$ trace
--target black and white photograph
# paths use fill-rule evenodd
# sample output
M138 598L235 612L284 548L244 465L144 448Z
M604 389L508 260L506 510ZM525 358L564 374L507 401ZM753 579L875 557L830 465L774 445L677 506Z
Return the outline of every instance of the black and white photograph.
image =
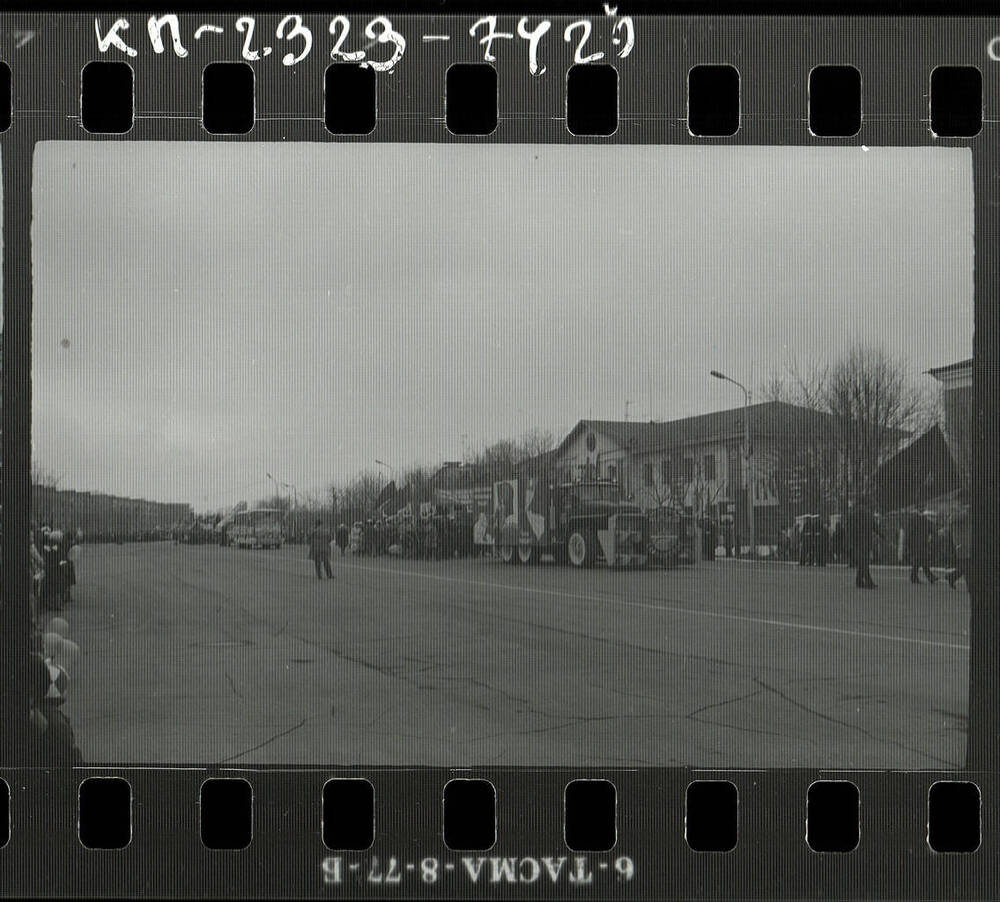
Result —
M32 168L31 522L34 722L40 762L223 765L959 769L966 758L969 692L974 214L972 151L967 148L538 144L39 142Z

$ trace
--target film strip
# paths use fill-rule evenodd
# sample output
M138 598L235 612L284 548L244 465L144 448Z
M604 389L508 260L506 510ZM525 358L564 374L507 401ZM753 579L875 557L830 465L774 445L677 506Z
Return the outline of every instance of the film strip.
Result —
M228 13L17 13L0 16L0 163L3 175L3 753L0 759L0 885L5 895L412 897L995 897L997 890L997 644L994 456L998 174L996 151L1000 27L989 17L656 16L609 6L585 14Z

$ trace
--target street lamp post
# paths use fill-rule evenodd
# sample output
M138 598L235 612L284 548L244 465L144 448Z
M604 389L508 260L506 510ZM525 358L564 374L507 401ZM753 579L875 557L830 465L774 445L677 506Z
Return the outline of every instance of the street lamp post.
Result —
M280 484L287 490L291 490L293 494L292 499L292 512L293 540L297 543L301 530L301 525L299 521L299 507L297 495L297 486L284 482Z
M751 478L751 470L750 457L752 453L752 448L750 434L750 393L744 385L716 370L711 370L710 375L715 378L733 383L743 391L745 400L744 431L744 476L748 510L748 522L751 556L756 557L757 549L755 531L754 500Z
M280 498L280 493L277 481L271 473L267 473L267 478L271 480L274 486L275 495L276 499Z

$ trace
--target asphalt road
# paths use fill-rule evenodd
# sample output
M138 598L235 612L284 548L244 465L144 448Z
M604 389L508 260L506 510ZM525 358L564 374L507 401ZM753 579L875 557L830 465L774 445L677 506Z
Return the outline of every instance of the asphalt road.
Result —
M301 546L271 552L160 544L85 547L74 601L64 614L83 653L73 669L68 710L86 760L97 763L396 765L643 766L882 768L943 768L964 762L967 703L969 603L963 586L911 586L900 569L875 569L876 591L856 590L847 568L803 569L791 565L722 561L669 571L579 571L550 565L513 567L491 560L427 562L334 558L336 580L318 582Z

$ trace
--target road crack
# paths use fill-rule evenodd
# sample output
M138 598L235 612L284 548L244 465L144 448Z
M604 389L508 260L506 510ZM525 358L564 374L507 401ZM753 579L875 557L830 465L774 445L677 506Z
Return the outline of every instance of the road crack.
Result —
M228 763L266 746L275 741L296 731L314 718L307 716L298 723L284 730L278 732L272 735L263 741L245 750L230 756L219 762L220 765Z

